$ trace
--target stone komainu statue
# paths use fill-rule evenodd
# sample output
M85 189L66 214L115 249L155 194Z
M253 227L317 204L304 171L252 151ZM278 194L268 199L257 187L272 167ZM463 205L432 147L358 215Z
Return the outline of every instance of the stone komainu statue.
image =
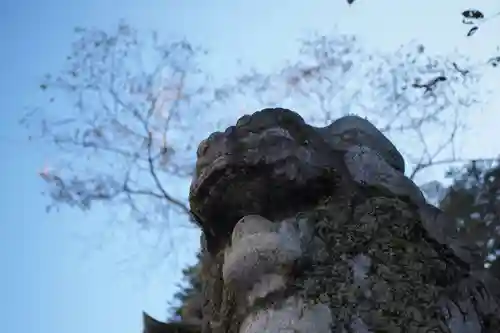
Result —
M162 323L145 316L145 333L190 332L216 333L299 332L393 333L400 332L500 333L500 282L476 265L473 251L443 232L445 224L451 223L439 209L427 203L416 185L404 175L404 159L391 142L368 121L355 116L346 116L323 128L309 127L297 113L284 109L265 109L250 116L245 115L223 133L216 132L199 145L195 175L190 192L191 208L203 231L201 271L203 284L200 320L196 322Z

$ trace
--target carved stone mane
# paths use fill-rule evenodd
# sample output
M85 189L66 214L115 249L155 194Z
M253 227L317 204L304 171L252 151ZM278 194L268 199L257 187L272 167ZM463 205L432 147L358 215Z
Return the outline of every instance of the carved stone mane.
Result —
M202 260L203 298L201 332L239 332L243 333L314 332L414 332L487 333L500 332L500 303L498 293L500 282L474 266L476 262L471 250L442 232L442 226L450 222L440 210L426 202L417 186L404 175L404 160L392 143L367 120L354 116L343 117L324 128L309 127L298 114L286 109L265 109L250 116L245 116L223 133L216 132L199 145L195 175L190 192L190 206L203 232ZM153 331L146 326L145 332L176 332L172 330Z

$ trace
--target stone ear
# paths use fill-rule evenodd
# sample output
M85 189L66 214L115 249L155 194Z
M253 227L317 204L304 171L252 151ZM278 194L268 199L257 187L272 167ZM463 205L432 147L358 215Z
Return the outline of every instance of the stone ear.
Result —
M352 140L359 145L366 146L377 152L394 168L404 174L405 170L405 162L403 157L401 154L393 144L383 133L368 120L358 116L352 115L348 115L337 119L330 125L322 128L318 128L318 130L329 143L335 145L336 140L343 140L345 136L351 136L350 140Z
M167 323L161 322L151 317L147 313L143 312L143 333L201 333L201 328L196 325L180 322L173 322Z

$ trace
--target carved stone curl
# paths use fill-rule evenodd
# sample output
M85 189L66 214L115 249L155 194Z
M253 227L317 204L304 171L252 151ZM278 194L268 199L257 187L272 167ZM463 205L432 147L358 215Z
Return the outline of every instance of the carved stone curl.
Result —
M385 136L366 120L355 116L344 117L323 128L308 126L298 114L284 109L266 109L249 116L245 116L223 133L215 133L199 145L196 173L190 192L191 208L204 232L205 244L202 262L203 292L203 332L223 333L334 332L374 333L379 332L410 332L487 333L500 332L499 282L477 266L473 251L443 232L447 220L441 211L427 203L417 186L404 175L404 159Z

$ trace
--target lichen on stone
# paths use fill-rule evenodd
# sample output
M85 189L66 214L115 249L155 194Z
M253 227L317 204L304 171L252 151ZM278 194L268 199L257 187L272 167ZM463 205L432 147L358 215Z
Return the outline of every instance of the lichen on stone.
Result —
M313 212L311 217L317 221L317 236L322 239L326 245L322 250L324 255L316 256L316 261L298 282L303 286L304 297L308 299L316 299L327 292L330 300L330 306L338 321L338 327L348 327L352 316L358 316L374 331L387 329L391 327L438 327L442 320L435 305L438 296L447 285L454 283L465 273L458 268L450 267L439 257L438 249L426 242L417 216L411 213L407 203L397 198L371 197L361 201L351 209L352 214L345 214L345 205L339 205L335 199L321 209ZM352 268L352 264L360 254L369 258L371 265L364 281L364 288L370 287L369 293L361 289Z
M308 126L298 114L284 109L266 109L249 116L244 116L224 132L216 132L199 146L196 174L191 187L190 205L204 233L204 248L201 271L203 283L203 333L312 332L361 333L500 333L500 282L474 266L474 252L445 233L446 218L440 210L428 204L417 186L404 175L404 160L392 143L368 121L352 116L341 118L325 128Z

